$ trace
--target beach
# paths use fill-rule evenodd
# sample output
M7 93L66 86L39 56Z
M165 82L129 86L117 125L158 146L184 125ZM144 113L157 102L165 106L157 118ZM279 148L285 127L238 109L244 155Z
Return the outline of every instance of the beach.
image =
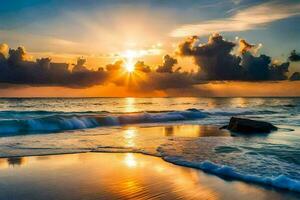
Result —
M82 153L76 154L25 157L5 159L0 159L0 183L1 199L20 200L51 199L62 200L67 199L71 200L82 199L90 200L99 199L215 199L243 199L248 200L255 199L296 199L300 197L295 194L284 192L236 181L224 180L214 176L206 174L198 170L192 169L171 164L164 161L160 158L133 153Z
M300 0L153 0L2 0L0 9L0 200L144 200L149 199L190 200L300 200L300 23Z
M0 99L3 108L0 112L0 126L1 130L0 145L0 199L114 199L283 199L299 199L300 183L299 153L300 133L298 118L300 99L272 98L170 98L165 99L151 98L137 99L107 98L93 98L91 99ZM221 127L227 124L232 116L268 121L276 125L279 129L268 134L253 134L235 133Z

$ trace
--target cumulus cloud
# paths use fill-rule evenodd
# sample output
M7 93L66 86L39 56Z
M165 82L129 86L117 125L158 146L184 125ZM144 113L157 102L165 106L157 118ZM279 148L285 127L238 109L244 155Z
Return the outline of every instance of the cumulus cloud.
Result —
M117 71L118 71L123 68L124 62L123 60L118 60L116 61L112 64L110 64L106 65L106 70L110 72Z
M231 80L238 79L240 70L240 58L236 56L231 54L231 52L235 46L235 43L229 41L225 41L221 35L217 34L214 34L209 37L207 44L197 45L199 38L195 36L190 38L179 45L177 53L182 56L190 56L194 58L195 62L199 67L199 79L210 80Z
M89 69L84 58L78 58L77 63L72 66L66 63L53 63L50 58L39 58L35 62L26 60L27 55L25 50L22 46L16 49L9 49L5 46L0 47L0 83L5 84L40 86L58 86L74 88L83 88L98 85L112 83L119 86L124 86L131 90L147 91L154 90L195 92L200 91L199 84L207 83L209 81L224 81L222 80L250 81L286 80L289 69L289 62L283 63L275 63L270 56L264 55L256 55L256 50L260 45L251 44L245 40L233 41L227 41L219 34L212 34L208 39L207 43L201 44L198 36L194 36L182 41L179 45L175 55L178 56L187 56L193 58L199 68L197 72L183 72L180 67L174 67L178 64L177 58L169 55L163 56L161 64L156 67L148 65L140 60L135 63L135 71L131 73L126 72L124 65L127 64L122 60L118 60L111 64L106 65L105 68L100 67L96 70ZM289 59L296 60L297 53L293 51ZM289 80L298 80L300 75L296 73ZM8 55L4 55L6 51ZM239 52L234 50L239 49Z
M239 42L239 53L242 54L246 53L246 52L251 50L255 45L251 44L250 44L243 39L242 38Z
M293 50L290 54L289 59L290 61L295 62L296 62L300 61L300 53L296 52L296 50Z
M82 58L78 58L77 60L77 64L75 64L72 70L72 72L76 73L77 72L85 72L89 71L85 65L84 64L86 63L86 59Z
M147 65L143 62L145 61L137 61L134 68L136 69L134 70L140 71L146 73L152 72L151 71L151 70L150 66Z
M159 90L180 89L181 91L185 90L189 90L190 91L195 89L194 84L196 83L195 78L195 74L193 73L184 72L180 72L181 67L175 68L173 67L178 63L177 59L167 54L167 55L163 56L162 61L162 65L159 65L155 71L148 72L145 80L143 80L138 83L139 87L143 89L144 90Z
M208 43L198 45L199 37L194 36L181 43L178 48L177 53L182 56L188 56L193 57L195 62L199 67L198 80L247 80L251 81L258 80L283 80L287 78L286 75L289 67L289 63L276 64L272 63L271 57L264 55L255 56L250 50L256 46L250 44L244 40L240 40L241 55L234 55L232 50L236 47L236 43L226 40L219 34L214 34L209 37Z
M177 65L177 59L174 58L169 55L165 55L163 58L163 64L156 69L156 72L163 73L172 73L173 71L173 67L176 63Z
M74 67L72 71L69 69L69 65L66 63L52 63L50 58L43 58L39 59L35 62L25 60L26 55L26 51L23 47L19 47L16 49L9 49L8 58L0 59L0 82L3 83L15 84L34 85L50 85L72 87L86 87L94 85L103 83L107 78L107 74L100 67L97 71L89 70L84 66L84 62L86 62L79 58L77 63Z
M194 73L182 72L179 71L180 68L174 69L174 66L178 60L169 55L165 55L162 59L162 65L157 66L156 70L152 70L152 68L144 63L144 61L137 61L135 65L135 72L127 74L124 70L123 71L125 63L121 60L114 63L106 66L107 71L110 73L109 76L110 77L109 81L114 83L119 86L127 86L128 90L143 91L159 90L178 89L185 89L192 88L195 83L194 77Z
M255 56L248 52L247 52L242 55L242 60L241 64L242 68L242 75L240 79L243 80L283 80L287 79L287 74L289 66L289 62L278 64L276 64L272 63L271 57L270 57L266 55Z
M2 43L1 45L0 43L0 59L3 59L7 56L8 52L9 49L7 44Z
M211 33L218 32L233 32L244 31L258 28L275 21L285 19L293 16L300 15L300 3L290 3L286 2L282 3L275 1L271 1L273 2L269 2L253 6L234 12L232 16L228 18L216 20L204 21L198 24L192 24L184 25L176 29L171 32L171 36L176 37L184 37L194 35L207 35Z

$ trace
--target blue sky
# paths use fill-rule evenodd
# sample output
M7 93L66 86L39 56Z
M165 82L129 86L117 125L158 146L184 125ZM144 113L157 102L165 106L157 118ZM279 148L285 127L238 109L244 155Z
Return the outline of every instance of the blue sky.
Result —
M270 20L265 23L252 24L250 28L243 30L230 30L223 31L216 30L232 40L237 36L244 38L253 43L263 43L261 51L283 60L291 50L300 48L300 24L300 2L295 0L282 1L236 0L174 0L170 1L164 0L155 0L149 1L135 0L38 0L2 0L0 10L0 41L14 47L21 45L33 52L48 52L78 54L105 53L103 52L114 53L127 48L122 44L136 39L139 48L146 48L161 41L168 46L172 42L176 42L189 35L189 33L174 37L172 33L183 26L205 24L209 27L216 20L224 24L224 28L232 23L227 21L237 15L237 13L249 10L248 16L253 12L249 19L255 21L259 20L255 14L255 8L263 5L279 7L286 6L282 17ZM200 31L200 35L206 40L208 33ZM265 14L266 16L275 14L279 10L275 10ZM285 15L293 12L291 16ZM125 28L128 23L128 29Z

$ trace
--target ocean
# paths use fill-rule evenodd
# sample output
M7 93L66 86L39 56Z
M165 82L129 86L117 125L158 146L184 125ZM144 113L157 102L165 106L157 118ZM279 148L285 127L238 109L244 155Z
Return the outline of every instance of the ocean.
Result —
M251 98L4 98L0 99L0 157L7 157L87 152L136 152L160 157L167 162L194 168L225 178L247 182L300 192L300 98L256 98ZM228 123L231 116L237 116L270 122L279 127L278 131L267 134L253 134L249 135L232 133L218 128Z

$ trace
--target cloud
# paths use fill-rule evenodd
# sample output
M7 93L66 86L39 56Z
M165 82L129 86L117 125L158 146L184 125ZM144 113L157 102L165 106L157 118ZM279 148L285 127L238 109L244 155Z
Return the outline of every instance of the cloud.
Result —
M8 54L8 51L9 49L7 44L0 44L0 59L4 59Z
M162 59L162 65L159 65L156 70L152 70L150 66L146 65L143 61L137 61L135 65L135 72L131 73L124 72L124 62L120 60L112 64L107 65L106 68L109 73L110 79L107 81L113 83L119 86L126 86L129 90L142 92L141 91L147 92L153 90L183 89L186 90L189 88L191 89L195 83L194 77L194 73L182 72L179 71L180 68L174 69L174 65L177 63L177 59L174 58L169 55L165 55Z
M190 38L179 45L177 53L182 56L190 56L194 58L195 62L199 67L198 78L202 80L234 80L239 78L240 74L240 57L231 54L231 52L235 46L235 43L229 41L225 41L221 35L217 34L214 34L209 37L207 44L197 45L199 38L194 36L195 37Z
M273 63L271 57L266 55L257 55L257 51L260 45L251 44L245 40L235 41L227 41L219 34L212 34L208 39L207 43L201 44L198 36L194 36L182 41L179 45L175 55L185 57L192 57L199 68L197 72L183 72L180 67L175 67L177 63L177 58L166 54L162 59L162 64L155 67L151 67L141 60L136 62L134 72L128 73L124 68L125 62L122 60L117 60L113 63L108 65L104 68L101 67L96 70L91 70L86 64L86 59L82 58L77 58L77 63L72 66L66 63L52 63L50 58L41 58L36 60L36 62L25 60L28 56L24 48L20 47L13 49L5 50L9 54L4 57L4 50L0 50L0 84L5 84L29 86L59 86L71 88L84 88L97 85L114 84L118 86L124 87L131 91L145 92L154 91L163 91L175 94L175 90L187 93L204 91L200 86L206 83L213 81L263 81L284 80L288 79L287 74L289 70L289 62L283 63ZM289 80L296 80L299 75L295 74ZM4 45L2 49L9 49ZM235 51L239 48L239 52ZM293 56L296 52L292 53Z
M145 61L137 61L134 68L136 69L134 70L140 71L146 73L152 72L151 71L151 70L150 66L147 65L143 62Z
M143 89L146 90L156 90L177 89L184 89L193 88L195 83L193 74L185 72L180 72L176 72L168 73L152 72L148 74L146 81L143 81L139 82L138 86Z
M118 60L116 61L112 64L110 64L106 65L106 70L110 72L117 71L123 68L124 62L123 60Z
M239 53L243 54L248 51L249 51L254 47L256 46L252 44L250 44L243 39L242 38L239 42Z
M265 80L284 80L287 78L286 73L288 72L289 64L288 62L280 64L275 64L270 61L272 61L271 57L264 55L255 56L252 52L252 48L255 48L256 45L251 45L244 40L240 40L239 45L243 45L238 48L242 50L240 55L234 55L233 50L237 44L233 42L225 40L220 34L214 34L209 37L208 43L199 45L199 37L194 36L186 40L179 45L177 52L180 56L188 56L193 57L195 62L199 67L199 71L197 77L198 81L205 80L242 80L246 81Z
M216 20L204 21L198 24L190 24L184 25L176 29L171 32L171 36L176 37L184 37L194 35L206 35L217 32L236 32L250 30L259 28L264 26L269 23L298 15L300 15L300 3L286 3L288 2L280 3L274 1L257 5L235 12L231 17L223 19Z
M84 66L85 60L79 58L77 63L74 67L72 71L69 69L69 65L66 63L52 63L50 58L43 58L39 59L35 62L25 60L27 55L25 50L23 47L19 47L16 49L9 49L8 58L0 59L0 83L12 84L33 85L41 86L43 85L52 86L61 86L78 88L82 88L87 87L105 82L108 75L101 67L97 71L89 70Z
M296 53L296 50L293 50L290 54L289 59L290 61L295 62L296 62L300 61L300 55L297 51Z
M173 67L176 63L177 65L177 59L174 58L168 55L165 55L163 58L163 64L156 69L156 72L163 73L172 73L173 71Z
M288 62L280 64L273 64L271 59L272 58L266 55L255 56L248 52L247 52L242 55L241 67L242 65L241 71L242 69L242 75L239 80L248 80L252 81L259 80L257 81L270 80L286 80L287 78L287 74L289 66Z

